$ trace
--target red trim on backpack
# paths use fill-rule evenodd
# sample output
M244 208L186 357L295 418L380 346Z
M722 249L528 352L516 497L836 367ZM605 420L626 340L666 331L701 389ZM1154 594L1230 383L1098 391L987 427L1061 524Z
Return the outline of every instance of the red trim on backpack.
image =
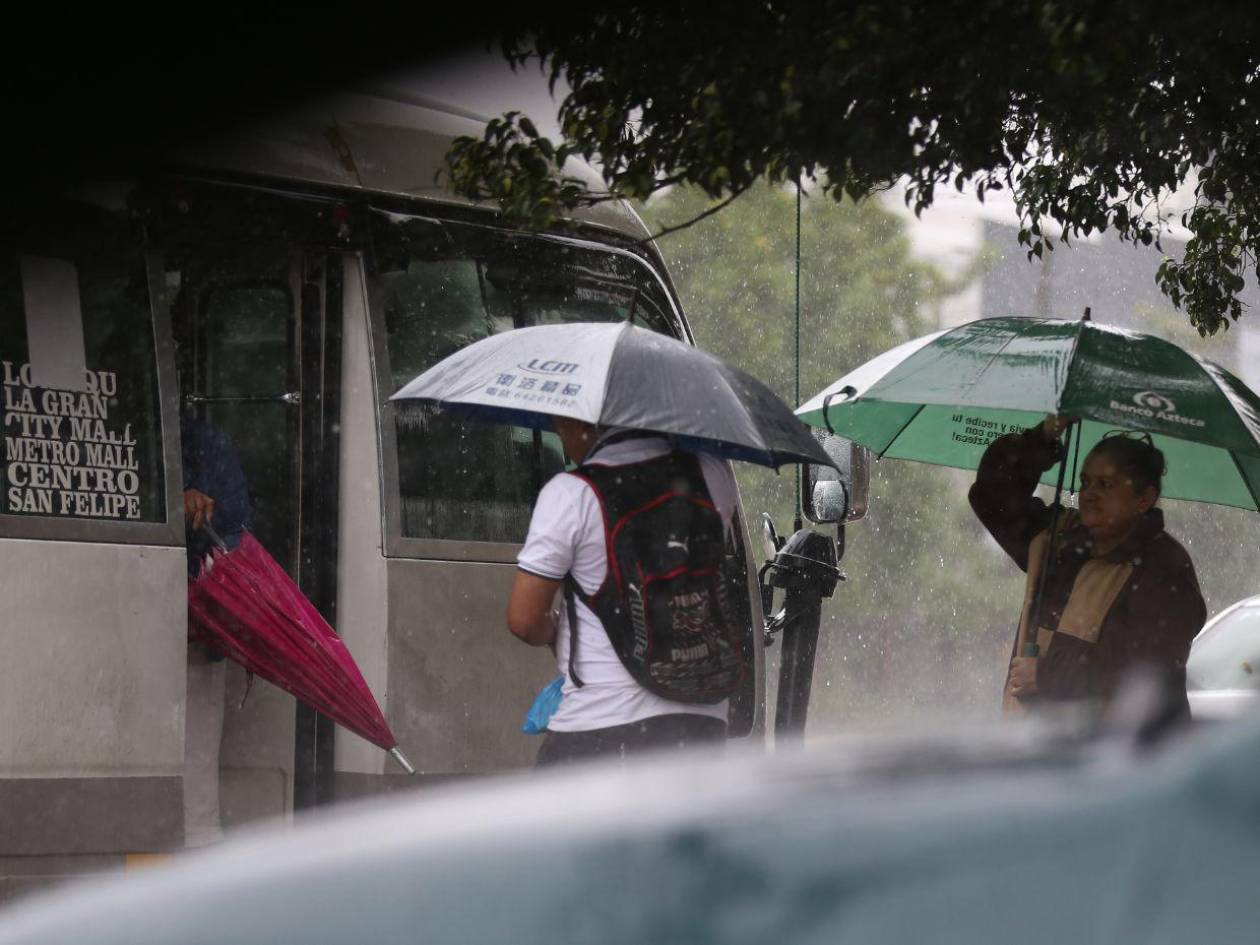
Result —
M569 473L588 485L598 502L605 532L605 555L608 565L604 583L596 591L594 596L599 596L610 577L614 582L619 592L623 585L619 567L613 549L615 537L627 519L680 494L676 492L665 493L645 504L624 514L615 524L610 523L603 495L593 479L581 472L580 468ZM712 501L687 495L688 500L697 505L718 512L717 506ZM618 468L635 466L658 461L664 457L659 456L604 468ZM697 467L703 481L703 469L697 462Z
M718 513L718 508L712 500L673 490L660 494L642 505L623 514L616 523L610 523L605 498L594 480L578 469L569 473L587 484L596 497L605 531L605 553L607 572L603 582L593 595L588 596L574 580L573 587L577 595L598 618L599 614L598 601L612 593L621 596L623 584L620 566L614 552L615 539L628 520L674 498L682 498L694 505ZM641 567L636 564L645 599L650 584L675 578L687 573L700 577L722 574L722 566L693 569L684 564L665 574L645 579ZM734 686L694 690L693 695L729 697L742 685L748 674L752 662L741 653L738 659L738 676ZM647 649L644 655L643 666L649 666L653 655L655 631L651 621L651 609L645 607L644 616L647 632ZM603 466L608 469L632 467L660 461L665 456L657 456L629 463ZM661 698L678 699L678 695L656 691L654 685L636 678L641 686ZM693 457L696 472L707 489L703 466ZM737 650L743 645L739 639L727 639ZM707 699L681 699L685 702L707 703ZM625 662L618 651L619 661Z
M678 497L683 498L696 505L716 511L716 507L710 502L674 491L660 495L639 507L626 512L609 532L605 518L607 556L609 563L609 576L614 577L618 591L622 586L620 569L613 553L613 548L617 535L629 519L665 502Z

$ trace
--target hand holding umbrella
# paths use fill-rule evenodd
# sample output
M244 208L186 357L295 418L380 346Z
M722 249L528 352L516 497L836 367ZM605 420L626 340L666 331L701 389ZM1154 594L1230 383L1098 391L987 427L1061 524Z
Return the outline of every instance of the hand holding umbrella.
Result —
M1060 499L1067 465L1066 461L1072 438L1072 427L1079 422L1075 417L1050 413L1041 423L1041 428L1047 440L1059 444L1061 458L1055 500L1052 509L1046 555L1041 564L1036 592L1022 643L1017 649L1020 654L1012 659L1006 684L1009 695L1020 698L1037 693L1037 679L1036 660L1040 653L1036 634L1027 629L1039 626L1046 579L1049 572L1049 559L1058 531L1061 510ZM1066 441L1063 436L1066 431Z
M398 748L397 741L343 641L249 532L243 532L238 547L230 551L208 523L202 525L216 545L200 575L190 584L188 602L190 623L227 657L298 698L356 734L388 751L410 775L415 770Z
M1071 416L1051 414L1042 421L1041 428L1047 440L1058 444L1060 451L1059 471L1054 502L1052 506L1046 554L1041 566L1036 594L1030 613L1029 628L1040 626L1039 622L1050 556L1057 534L1062 507L1060 503L1073 427L1079 422ZM1039 646L1034 632L1029 631L1023 643L1022 658L1036 658L1039 654ZM1021 664L1019 683L1023 689L1035 688L1035 665L1031 669L1032 677L1030 682L1022 677L1030 670ZM1012 682L1016 682L1013 671ZM1079 449L1079 435L1076 443Z

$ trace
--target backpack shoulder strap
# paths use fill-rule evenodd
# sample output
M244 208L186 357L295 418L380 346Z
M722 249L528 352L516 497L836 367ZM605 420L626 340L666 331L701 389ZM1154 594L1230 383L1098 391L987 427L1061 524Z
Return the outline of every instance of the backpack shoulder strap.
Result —
M570 635L568 661L568 671L570 679L577 688L582 688L584 684L576 670L576 656L578 644L578 621L576 611L576 597L581 591L571 573L565 575L564 584L564 590Z
M585 685L576 670L576 660L579 636L576 602L580 597L590 607L591 603L570 572L564 576L564 593L568 615L569 633L568 675L575 687L581 688ZM593 492L599 505L606 536L609 528L604 496L595 477L591 476L592 468L582 465L568 473L585 482Z

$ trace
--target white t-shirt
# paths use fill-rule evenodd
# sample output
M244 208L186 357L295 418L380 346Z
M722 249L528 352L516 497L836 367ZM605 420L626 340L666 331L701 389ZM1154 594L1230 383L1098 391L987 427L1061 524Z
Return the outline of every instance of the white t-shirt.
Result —
M640 686L622 665L599 619L577 598L578 650L575 669L585 685L577 688L568 674L570 632L564 597L560 592L556 655L558 667L565 676L562 701L547 726L553 731L585 731L628 723L663 714L687 713L727 718L727 702L705 705L679 703L659 697ZM535 505L526 542L517 558L520 569L547 579L562 580L570 571L585 594L593 595L603 583L607 573L605 530L599 501L588 482L568 473L557 474L544 486ZM714 505L730 529L737 502L736 482L727 462L698 452L701 470ZM656 458L671 452L664 437L646 437L619 441L599 448L589 461L593 465L618 466Z

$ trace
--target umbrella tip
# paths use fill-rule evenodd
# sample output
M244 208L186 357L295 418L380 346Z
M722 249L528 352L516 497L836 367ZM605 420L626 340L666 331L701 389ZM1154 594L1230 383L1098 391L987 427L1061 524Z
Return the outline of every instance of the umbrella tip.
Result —
M415 775L416 772L414 768L396 745L393 748L389 749L389 753L404 769L408 775Z
M1091 321L1091 309L1088 305L1084 308L1084 312L1081 319L1082 322L1087 322Z

